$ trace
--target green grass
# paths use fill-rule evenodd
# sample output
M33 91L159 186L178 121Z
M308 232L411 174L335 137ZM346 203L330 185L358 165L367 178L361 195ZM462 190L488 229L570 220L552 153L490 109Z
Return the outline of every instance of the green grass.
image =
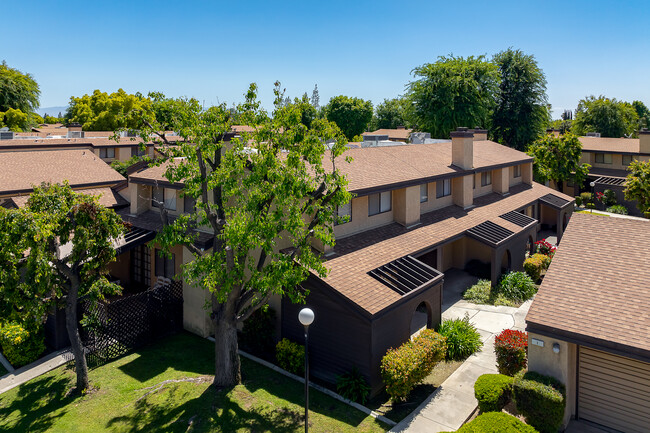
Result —
M304 430L303 385L242 357L242 385L219 391L210 385L212 379L214 346L208 341L184 332L90 371L90 377L93 390L83 397L68 394L74 383L74 372L69 368L58 368L0 396L0 432L92 432L103 431L126 432L299 432ZM310 390L310 432L384 432L389 428L361 412L316 391ZM176 380L194 377L198 382L168 383L157 391L155 386L166 380Z
M602 214L603 213L593 212L593 213L587 210L579 210L581 211L576 211L573 213L587 214L597 216L606 217L610 217L610 215Z

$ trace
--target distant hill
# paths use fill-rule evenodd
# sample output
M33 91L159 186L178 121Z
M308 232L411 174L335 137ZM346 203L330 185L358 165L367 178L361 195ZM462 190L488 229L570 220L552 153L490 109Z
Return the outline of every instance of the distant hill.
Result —
M51 116L57 116L60 111L64 116L68 106L55 106L53 107L42 107L36 110L37 113L42 116L46 113Z

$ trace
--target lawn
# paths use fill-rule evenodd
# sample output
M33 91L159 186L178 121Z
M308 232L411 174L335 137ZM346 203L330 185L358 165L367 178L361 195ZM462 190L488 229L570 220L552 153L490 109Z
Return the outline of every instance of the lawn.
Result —
M85 396L71 396L68 392L74 384L74 372L68 367L61 367L35 379L0 396L0 432L91 432L104 431L127 432L154 431L177 432L295 432L304 431L303 385L242 357L242 385L219 391L210 385L212 378L214 345L207 340L185 333L181 333L103 366L91 370L90 376L94 389ZM323 394L310 390L310 432L385 432L388 427L369 416ZM172 380L186 380L179 382L160 383Z
M576 211L573 213L585 214L597 216L610 217L610 215L604 214L597 212L593 212L593 213L587 210L579 210L581 211Z

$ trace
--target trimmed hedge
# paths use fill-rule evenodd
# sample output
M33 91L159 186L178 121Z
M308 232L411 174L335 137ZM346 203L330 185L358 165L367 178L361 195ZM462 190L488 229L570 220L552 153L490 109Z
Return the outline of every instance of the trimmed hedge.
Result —
M304 375L305 350L304 346L284 338L276 345L276 358L280 367L287 371L297 375Z
M380 368L382 379L386 387L386 391L390 397L396 400L406 399L413 387L424 380L430 373L438 362L445 358L447 350L446 339L431 329L424 329L413 341L408 341L396 349L390 348L382 359Z
M40 331L31 331L16 323L12 322L0 326L0 346L4 355L12 366L17 368L30 363L38 359L41 354L45 351L44 337Z
M462 426L456 433L537 433L533 427L525 424L513 416L503 412L489 412L480 415L470 422Z
M475 396L478 402L478 407L482 413L489 412L498 412L502 410L510 400L513 382L513 378L502 374L484 374L477 379L474 385L474 390Z
M520 373L515 377L513 385L513 396L516 406L518 412L526 417L527 423L534 427L541 433L556 433L562 424L564 416L566 396L565 386L559 381L551 376L547 376L534 372L528 372L524 374Z
M529 277L534 281L538 281L541 275L544 265L542 257L547 257L541 254L534 254L526 259L523 264L524 270Z
M497 365L499 373L504 375L513 376L527 366L528 334L524 332L510 329L506 329L495 337L495 346L494 351L496 355Z

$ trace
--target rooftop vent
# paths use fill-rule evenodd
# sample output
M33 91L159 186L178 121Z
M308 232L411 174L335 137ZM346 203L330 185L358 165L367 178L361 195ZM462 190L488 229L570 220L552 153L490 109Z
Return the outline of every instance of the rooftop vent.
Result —
M8 128L2 128L2 130L0 130L0 140L13 140L14 138L14 132L12 131L8 131Z
M66 138L84 138L84 131L68 131Z
M431 139L431 135L430 133L422 132L414 132L410 134L410 142L413 144L425 144L427 139Z
M595 137L600 138L601 136L601 134L597 132L589 132L585 135L588 137Z

